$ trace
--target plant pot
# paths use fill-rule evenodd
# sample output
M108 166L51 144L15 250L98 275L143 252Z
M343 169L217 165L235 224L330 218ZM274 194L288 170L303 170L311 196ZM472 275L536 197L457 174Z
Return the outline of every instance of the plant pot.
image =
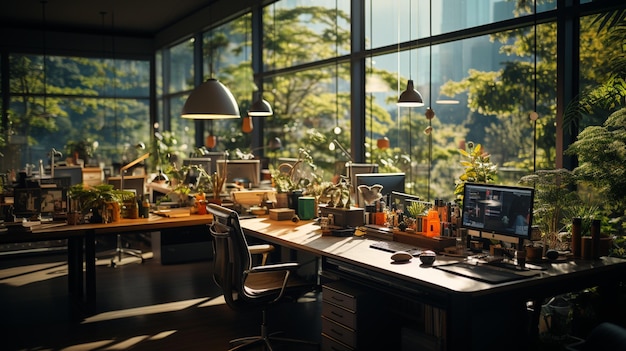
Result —
M588 236L581 237L581 258L586 259L593 259L592 237ZM610 237L601 237L599 240L599 246L597 256L599 257L608 255L610 251L612 240Z
M286 193L277 193L276 196L276 208L288 208L288 203L289 205L288 198L288 194Z
M537 246L527 246L526 249L526 258L531 261L534 260L538 260L542 259L543 249L543 247Z

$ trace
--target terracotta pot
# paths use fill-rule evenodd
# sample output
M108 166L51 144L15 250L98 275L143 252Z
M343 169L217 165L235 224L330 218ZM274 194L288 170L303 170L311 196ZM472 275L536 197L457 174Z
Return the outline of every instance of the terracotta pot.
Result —
M526 249L526 256L528 260L537 260L542 259L543 249L543 247L537 246L527 246Z
M276 208L287 208L288 206L288 194L286 193L277 193L276 196Z
M583 236L581 239L581 258L586 259L593 259L592 246L592 238L589 236ZM608 256L611 246L613 240L609 237L601 237L599 241L599 247L598 256Z

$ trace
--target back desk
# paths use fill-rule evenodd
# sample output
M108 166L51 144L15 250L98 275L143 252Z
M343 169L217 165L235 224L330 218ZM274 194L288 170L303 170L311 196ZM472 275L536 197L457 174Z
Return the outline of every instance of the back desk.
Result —
M380 239L371 240L365 237L344 237L322 236L318 226L310 221L294 223L287 221L275 221L262 217L242 220L241 224L247 235L292 249L304 251L321 258L323 276L354 282L367 289L374 289L389 297L418 302L441 311L443 329L439 334L445 349L452 350L480 349L488 345L499 345L507 349L530 349L537 336L539 312L543 299L559 294L599 285L607 298L602 301L609 302L603 311L608 319L616 319L611 314L611 302L616 302L617 285L626 278L626 260L605 257L598 260L575 260L559 263L541 263L546 269L531 277L507 283L491 284L449 273L421 264L417 258L406 264L393 264L387 252L369 248L370 244ZM452 263L460 259L438 255L435 265ZM526 305L530 300L537 307L530 313Z
M5 233L0 235L0 243L28 242L58 239L67 239L68 245L67 253L68 267L68 295L74 306L79 308L76 316L80 318L86 313L90 314L96 312L96 236L103 235L111 235L158 231L165 229L197 226L210 224L212 220L212 215L193 215L182 217L162 217L151 214L149 218L123 219L116 223L70 225L63 223L49 223L33 227L32 233Z

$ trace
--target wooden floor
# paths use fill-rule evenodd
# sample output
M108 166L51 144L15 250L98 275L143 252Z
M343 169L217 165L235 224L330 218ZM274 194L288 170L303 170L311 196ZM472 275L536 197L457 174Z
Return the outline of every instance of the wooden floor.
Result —
M67 294L67 274L64 254L0 257L0 329L3 336L0 348L6 350L227 350L231 339L260 333L261 311L234 312L223 303L220 291L212 279L212 261L162 265L155 259L147 259L143 265L133 261L112 268L107 265L108 259L101 254L97 271L97 314L77 321L72 321ZM319 342L321 330L320 321L321 307L318 293L311 293L296 303L284 303L276 306L267 313L270 331L284 330L284 336L304 339ZM316 349L277 343L276 350L299 350Z

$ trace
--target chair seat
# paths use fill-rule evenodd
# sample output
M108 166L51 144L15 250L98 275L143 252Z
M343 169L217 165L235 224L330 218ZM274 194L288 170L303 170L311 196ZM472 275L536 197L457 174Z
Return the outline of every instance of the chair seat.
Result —
M280 291L284 280L285 272L279 272L268 272L252 273L247 276L244 287L246 289L246 293L251 296L260 296L268 294L277 295ZM299 278L292 275L289 279L286 288L290 290L300 287L304 289L311 287L311 282Z

